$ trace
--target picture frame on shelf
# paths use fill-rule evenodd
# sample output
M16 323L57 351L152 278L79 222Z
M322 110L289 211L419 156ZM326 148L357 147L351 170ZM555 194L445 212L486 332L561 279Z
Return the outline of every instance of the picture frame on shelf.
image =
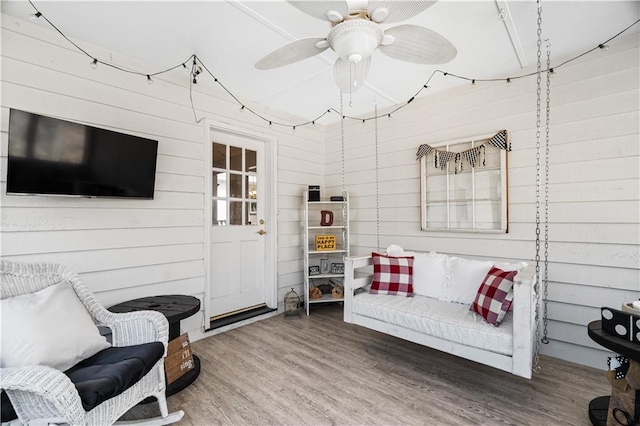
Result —
M331 263L331 274L344 274L344 270L345 264L343 263L338 262L336 263Z
M326 274L330 273L331 269L331 265L329 260L327 259L320 259L320 270L321 274Z
M313 276L321 274L320 273L320 266L309 266L308 271L309 276Z

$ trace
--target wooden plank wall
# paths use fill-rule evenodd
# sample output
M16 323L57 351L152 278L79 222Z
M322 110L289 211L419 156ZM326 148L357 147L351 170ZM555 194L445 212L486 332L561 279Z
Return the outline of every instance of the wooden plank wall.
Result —
M639 38L635 35L610 42L610 50L597 50L558 69L558 76L552 79L551 108L551 158L550 165L548 327L551 344L542 346L542 353L599 368L605 367L604 351L587 337L586 324L600 317L600 306L620 307L622 302L640 298L640 243ZM391 117L378 119L379 161L380 245L384 248L393 242L409 249L435 251L478 258L521 259L532 260L535 256L535 168L536 78L515 80L509 88L503 83L478 83L474 90L469 85L421 98ZM509 155L509 234L491 234L420 232L419 164L415 156L419 144L434 143L496 132L501 129L508 129L513 147ZM375 136L373 120L366 123L345 121L346 178L351 196L351 224L352 254L363 254L376 248ZM326 184L329 189L341 186L340 126L336 124L326 131ZM430 84L435 87L446 77L438 76ZM551 63L559 63L566 58L556 58Z
M129 299L157 294L178 293L204 298L204 172L203 143L205 122L196 123L189 103L188 76L182 69L154 78L154 85L148 85L144 77L128 75L103 66L92 69L86 56L78 52L54 31L2 14L2 100L0 128L1 256L5 259L62 263L79 272L106 307ZM10 107L159 140L155 200L140 200L15 196L6 196L7 134ZM278 301L293 286L302 292L302 257L300 229L301 196L308 184L323 184L323 130L321 126L298 128L295 132L275 126L271 129L261 120L243 112L221 89L198 85L194 97L198 116L278 137L278 182L277 186L278 220ZM121 66L148 72L155 71L147 65L83 42L84 47L100 58L109 58ZM204 322L204 314L198 314L182 322L183 330L199 331ZM272 116L273 120L286 121L290 117Z

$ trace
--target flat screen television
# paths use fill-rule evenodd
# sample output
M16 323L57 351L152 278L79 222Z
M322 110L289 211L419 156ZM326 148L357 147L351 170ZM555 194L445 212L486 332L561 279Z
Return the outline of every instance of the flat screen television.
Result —
M9 124L7 182L7 194L28 194L153 199L158 141L17 110L11 108Z

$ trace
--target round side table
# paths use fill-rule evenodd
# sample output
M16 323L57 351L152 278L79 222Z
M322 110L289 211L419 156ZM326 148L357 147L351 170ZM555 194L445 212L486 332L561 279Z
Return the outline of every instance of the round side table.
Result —
M593 341L606 348L612 351L636 361L640 361L640 344L631 342L605 332L602 329L602 320L597 320L588 324L588 335ZM589 404L589 416L591 421L594 426L605 426L607 419L608 409L610 398L609 396L604 396L593 399Z
M169 325L169 341L170 341L180 336L180 321L193 315L200 310L200 300L196 297L184 295L162 295L158 296L145 297L123 302L115 305L108 308L109 311L116 313L125 313L146 310L151 310L160 312L167 318ZM198 376L200 372L200 359L193 353L194 368L190 370L182 376L167 386L166 391L166 397L170 396L182 390L192 383Z

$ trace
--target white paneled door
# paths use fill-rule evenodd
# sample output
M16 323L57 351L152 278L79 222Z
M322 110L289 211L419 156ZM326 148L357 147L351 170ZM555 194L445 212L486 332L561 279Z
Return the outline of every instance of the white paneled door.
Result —
M210 128L210 165L211 181L208 185L210 201L210 209L208 229L210 233L210 282L208 312L210 318L218 317L266 304L268 295L266 290L267 280L265 272L267 268L267 235L270 231L266 217L270 185L265 181L268 174L264 168L271 163L265 159L265 143L255 139Z

